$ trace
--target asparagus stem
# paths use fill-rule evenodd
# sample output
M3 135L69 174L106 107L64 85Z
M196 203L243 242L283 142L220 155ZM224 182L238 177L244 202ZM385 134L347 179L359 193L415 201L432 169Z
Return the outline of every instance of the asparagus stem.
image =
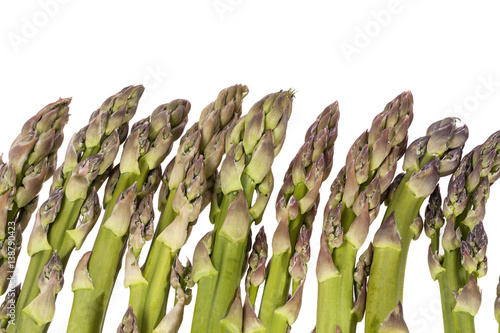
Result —
M176 256L176 251L172 252L167 246L162 246L159 250L159 256L160 260L156 266L155 265L154 275L150 277L148 284L147 283L148 292L145 299L147 306L144 307L142 322L142 330L146 332L152 331L159 323L165 312L166 308L165 299L168 299L169 280L164 277L169 276L169 275ZM149 294L152 290L164 297L155 297ZM144 274L145 278L148 275Z
M196 222L198 215L204 207L202 203L202 198L206 190L206 179L212 177L222 158L224 149L226 132L232 127L241 114L241 107L242 99L247 95L247 87L242 85L236 85L221 91L215 101L207 106L202 112L199 122L191 128L182 140L176 157L170 163L165 172L164 183L160 192L160 208L162 212L152 245L143 268L143 277L149 284L142 284L131 289L131 299L138 308L136 309L137 319L142 330L149 331L156 327L165 315L168 297L169 279L173 260L188 237L188 232ZM189 216L182 216L182 210L189 206L191 212ZM176 232L171 232L172 227Z
M427 131L427 135L411 144L406 154L404 166L406 172L389 203L379 235L379 241L374 243L374 251L368 286L365 332L376 332L387 316L403 301L404 281L406 262L411 241L419 237L423 224L418 214L421 206L426 197L434 193L439 177L448 175L456 170L459 164L462 148L468 136L468 129L464 126L456 126L461 123L455 118L447 118L431 125ZM387 267L392 265L398 269L395 274L387 274ZM383 226L393 218L396 229ZM419 221L416 226L414 221Z
M389 188L395 173L397 162L406 150L407 132L413 117L413 98L410 92L404 92L387 104L383 111L374 118L370 130L363 133L353 144L346 159L346 165L339 173L331 188L330 198L325 208L321 254L318 260L317 278L321 287L333 287L332 298L338 306L333 309L324 301L318 302L318 306L327 306L327 308L318 308L317 332L322 333L337 330L344 332L354 332L357 322L362 319L366 294L355 293L356 299L353 299L355 269L357 252L364 242L368 234L370 224L378 215L381 198ZM324 323L325 319L332 323Z
M128 130L128 122L134 115L144 88L140 86L135 87L131 86L126 88L106 100L99 109L92 114L88 125L74 135L68 147L64 164L56 171L52 187L52 193L59 191L63 193L61 207L56 216L42 225L35 225L28 248L31 252L33 265L29 267L37 272L28 272L27 276L31 279L39 273L52 251L57 251L63 249L69 253L63 253L62 271L64 271L65 265L73 248L64 245L70 237L74 242L82 243L94 224L100 212L94 210L90 212L82 209L87 201L91 207L96 197L95 192L102 184L107 175L116 156L123 137ZM21 323L27 322L28 326L17 325L7 330L11 332L20 332L33 330L33 323L22 319L25 314L20 311L35 302L35 296L40 298L44 291L36 289L32 280L25 280L24 286L30 286L27 290L21 289L22 304L18 304L16 316ZM79 215L82 215L82 223L88 224L77 232L75 229ZM67 233L71 231L76 231L77 240L72 239ZM48 328L50 321L41 325L43 331Z
M459 288L458 277L454 274L458 269L457 265L457 261L449 257L445 256L445 259L442 266L446 269L446 272L451 272L452 276L448 276L444 274L438 277L438 280L441 294L442 316L443 316L444 330L445 333L452 333L456 332L456 324L454 319L453 310L456 304L455 297L449 290L458 290Z
M474 322L474 316L481 302L476 280L486 274L487 264L485 255L487 239L481 222L485 214L485 205L489 195L490 186L499 178L498 163L500 132L495 132L481 145L476 147L462 159L458 168L452 175L448 188L448 194L443 203L443 214L447 221L440 246L444 249L444 255L439 255L439 248L431 244L429 256L429 267L433 279L439 282L441 296L444 325L446 332L456 332L469 329L473 332ZM431 218L429 224L426 218L426 234L431 237L432 242L440 230L444 223L437 223ZM458 317L460 322L460 327L456 326ZM465 301L469 303L470 307L464 306ZM468 290L462 296L463 289Z
M193 321L192 332L218 332L222 321L227 328L229 318L226 317L235 299L245 264L247 246L251 223L255 221L260 222L273 187L273 178L271 170L274 159L280 151L284 142L287 124L290 116L293 93L281 91L264 97L252 107L248 114L235 124L229 136L230 140L226 145L228 152L221 166L220 183L216 180L215 196L212 205L211 217L214 223L214 250L203 256L204 261L195 260L193 268L195 272L201 270L210 270L192 279L202 285L210 285L213 289L199 288ZM253 196L257 191L257 197L254 203ZM209 311L208 316L202 311Z
M268 332L284 332L294 319L282 315L278 309L285 307L290 290L294 296L305 277L306 264L309 259L308 248L309 239L298 242L302 230L304 230L303 236L308 238L317 209L320 186L330 173L333 157L334 143L337 136L337 129L339 116L338 103L335 102L324 109L306 133L305 142L292 161L284 178L284 184L277 199L277 218L280 223L273 238L273 256L270 261L259 313L259 320ZM291 269L296 269L302 265L299 270L292 281ZM296 305L300 310L300 303ZM302 246L307 247L306 251Z

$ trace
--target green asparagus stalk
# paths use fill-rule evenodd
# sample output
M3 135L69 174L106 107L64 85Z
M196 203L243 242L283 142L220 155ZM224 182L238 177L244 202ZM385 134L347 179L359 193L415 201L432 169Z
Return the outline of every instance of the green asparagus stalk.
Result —
M176 292L176 299L174 307L170 310L157 327L153 331L153 333L177 333L181 325L183 319L184 309L185 306L190 304L192 297L192 293L191 289L194 285L192 278L192 267L189 259L184 267L177 256L175 262L172 268L170 278L170 284Z
M69 105L72 99L68 98L59 100L46 106L25 123L20 133L11 146L9 153L10 170L5 169L2 173L2 202L0 216L0 248L4 253L7 247L9 236L12 243L18 224L22 233L17 232L16 242L20 246L14 250L16 259L19 252L22 239L22 234L36 208L38 201L38 195L44 182L52 177L57 162L57 152L63 141L63 130L68 120ZM15 267L16 260L12 257L0 258L0 295L4 293L9 286L9 282ZM3 168L4 163L0 162Z
M334 143L337 137L338 129L339 112L338 103L335 102L324 109L308 130L305 137L305 142L291 163L285 176L283 184L277 199L277 218L279 225L273 237L273 256L270 262L259 313L259 319L267 332L285 332L295 319L284 314L292 304L299 307L295 311L297 315L301 304L295 301L301 295L295 295L297 290L301 291L300 285L305 279L305 265L309 259L308 248L310 234L312 230L312 223L316 215L319 198L319 191L323 181L329 176L333 161ZM254 306L258 285L253 284L248 291L250 304ZM262 280L264 278L265 260L261 267ZM288 296L291 291L294 296L288 302Z
M390 200L381 226L375 235L373 243L374 250L367 295L365 332L377 332L389 314L403 301L404 279L407 257L411 241L419 238L423 227L423 222L418 212L424 200L434 192L440 177L446 176L454 172L458 167L462 153L463 146L468 137L468 128L455 118L446 118L431 125L427 131L427 135L413 142L406 152L403 167L405 174L398 182L395 192Z
M474 303L479 307L480 301L480 295L477 291L477 279L486 273L486 262L482 257L487 248L485 243L478 257L471 261L471 250L462 242L467 242L469 236L484 217L486 202L489 196L490 187L500 176L499 170L500 166L500 131L492 135L481 145L476 147L462 159L458 168L452 175L448 188L448 193L443 203L443 214L446 221L441 243L439 245L440 229L444 223L432 223L432 220L426 221L426 228L430 230L431 243L428 256L431 275L434 280L438 280L440 287L444 328L444 332L473 332L475 311L459 310L457 295L468 286L469 296L465 293L461 298ZM473 270L473 264L477 260L477 267ZM444 253L440 254L440 247Z
M143 86L131 86L124 89L117 94L107 99L99 109L92 114L89 124L74 135L68 147L64 163L55 173L53 179L51 201L55 192L61 191L59 208L56 213L46 218L34 227L28 248L31 258L27 274L16 307L16 315L17 325L9 327L8 332L27 332L22 330L23 325L34 325L38 324L23 310L40 294L40 288L35 282L54 252L58 251L64 269L71 253L75 246L74 240L67 231L75 229L80 214L89 215L81 209L88 200L89 195L100 187L107 176L118 151L122 139L128 130L128 122L134 115L140 98L144 90ZM95 220L91 216L88 220Z
M130 136L125 143L119 166L116 167L106 187L107 192L104 203L106 211L104 215L101 228L94 245L88 264L88 273L93 282L93 289L74 290L75 294L72 310L68 326L69 331L77 330L83 332L97 332L102 330L107 308L116 279L116 275L121 267L121 261L129 234L129 224L131 234L139 233L146 228L153 230L152 222L154 218L152 204L153 194L159 185L161 172L160 165L171 150L173 142L179 138L187 122L187 116L190 110L190 103L185 100L174 100L155 109L151 116L140 121L133 125ZM83 315L86 319L84 325L80 324ZM136 211L135 199L140 202ZM132 237L132 241L141 241L136 237ZM128 187L123 191L124 185Z
M413 118L413 97L409 91L401 94L387 104L384 110L375 117L370 130L363 133L353 144L346 158L346 164L332 184L330 197L325 207L324 220L316 273L318 281L318 303L316 332L321 333L338 330L344 333L354 332L356 325L363 317L365 295L361 294L353 300L354 286L354 274L357 253L367 237L370 223L376 218L379 210L381 198L388 189L394 176L398 161L405 152L407 141L407 132Z
M153 219L152 210L152 195L147 195L137 206L137 185L135 183L120 194L108 219L104 221L99 234L89 258L81 261L77 269L72 287L74 294L73 304L68 326L68 332L101 332L107 308L115 280L121 265L121 254L128 235L130 226L149 223ZM87 261L85 267L83 261ZM79 270L83 269L84 273Z
M274 159L278 154L284 142L288 120L290 116L293 97L292 91L280 91L266 96L254 105L246 116L242 117L233 128L226 143L227 154L222 164L219 177L215 184L211 210L211 220L214 225L214 232L203 238L195 251L193 266L193 280L199 285L191 332L218 332L221 322L226 316L236 296L244 270L251 223L260 221L272 191L273 179L271 169ZM253 198L256 191L257 197Z
M170 270L179 251L186 241L192 228L196 223L198 216L206 205L206 197L210 197L213 176L222 158L224 152L226 132L232 127L241 114L242 101L248 90L245 85L234 85L221 91L215 101L211 103L202 111L199 121L190 128L182 139L176 157L170 162L165 171L159 195L159 209L161 213L154 239L141 273L137 266L140 250L136 249L132 255L127 254L129 260L125 269L127 278L126 286L130 288L130 299L129 304L133 307L141 331L150 332L160 323L166 312L166 303L168 299Z

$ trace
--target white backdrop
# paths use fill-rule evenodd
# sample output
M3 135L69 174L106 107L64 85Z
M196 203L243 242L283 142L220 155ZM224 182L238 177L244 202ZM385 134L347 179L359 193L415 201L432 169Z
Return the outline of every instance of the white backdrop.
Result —
M498 4L494 1L471 2L467 1L389 0L338 2L214 0L176 2L158 1L105 1L38 0L40 1L0 2L0 89L1 93L0 152L6 153L25 120L44 106L60 97L73 97L70 121L66 128L66 139L86 123L90 114L105 98L130 84L143 84L147 87L135 119L146 117L158 105L176 98L188 98L192 104L190 124L197 119L202 108L214 99L221 88L237 83L248 84L250 92L244 103L244 113L255 102L267 93L290 88L298 89L285 145L274 165L276 195L288 164L302 142L306 129L324 107L337 99L340 104L341 118L332 174L323 186L320 216L332 181L344 163L347 150L355 138L369 126L374 115L382 110L386 103L402 91L412 89L415 101L415 118L410 130L410 142L423 134L430 123L449 115L460 116L470 127L470 138L466 146L467 152L500 128L497 114L500 104L500 63ZM423 236L411 246L407 272L404 311L411 332L442 332L438 285L431 280L427 265L428 238ZM492 332L497 329L492 310L500 267L500 245L494 234L499 231L500 190L493 185L485 225L490 238L488 275L479 282L483 292L483 303L476 320L477 332ZM293 328L294 332L308 332L314 327L316 296L315 266L321 222L318 218L312 239L312 255L302 311ZM74 254L66 272L66 285L58 298L56 315L49 332L65 332L73 296L70 289L74 268L81 255L91 249L97 231L96 227L82 249ZM114 332L126 308L129 293L122 285L124 275L120 273L106 319L105 332ZM188 243L182 251L183 258L192 256L194 245L211 227L205 212L201 217ZM270 242L276 224L272 196L264 221ZM18 265L18 280L22 281L28 262L26 246L30 231L28 227ZM195 302L187 309L181 332L188 332ZM370 238L381 221L377 220L371 230ZM48 196L45 188L40 201Z

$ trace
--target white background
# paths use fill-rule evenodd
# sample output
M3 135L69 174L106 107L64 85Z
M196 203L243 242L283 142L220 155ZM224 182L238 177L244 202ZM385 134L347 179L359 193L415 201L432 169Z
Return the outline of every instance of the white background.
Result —
M312 253L302 312L293 328L294 332L310 332L315 322L316 289L315 266L324 200L328 197L330 184L344 163L347 150L353 141L394 96L411 88L415 101L415 118L410 130L410 142L422 135L430 123L449 115L460 116L470 127L470 138L466 146L466 152L500 128L497 115L500 104L500 63L498 6L495 1L472 2L467 1L383 0L334 4L330 1L271 1L215 0L177 2L155 1L41 1L0 2L0 50L1 133L0 150L6 155L11 143L27 119L45 105L61 97L73 97L70 121L66 128L66 138L86 124L91 113L110 95L131 84L144 84L147 88L134 121L147 116L158 105L176 98L188 98L192 104L190 125L196 120L201 109L213 99L222 88L237 83L248 84L250 92L244 103L244 113L255 102L267 93L290 88L298 89L286 143L274 166L276 195L288 164L302 142L306 129L324 107L337 99L340 104L341 118L332 174L322 188L322 202L312 241ZM411 248L407 271L404 311L411 332L442 332L438 285L430 279L427 266L427 238L423 235ZM497 329L493 314L493 304L500 267L500 248L494 234L499 232L500 190L493 185L485 225L490 238L488 275L479 282L483 292L483 303L476 320L477 332L492 332ZM66 272L66 284L57 301L57 312L49 332L65 332L72 302L71 283L75 265L83 253L90 250L97 231L96 227L82 249L74 254ZM122 285L124 275L120 273L107 316L104 332L114 332L126 308L129 293ZM188 243L182 251L183 258L192 256L194 244L211 228L206 212L201 217ZM264 220L270 243L275 227L274 194ZM31 230L28 226L18 266L20 283L27 268L26 244ZM188 333L194 302L186 310L182 331ZM379 223L378 219L371 228L371 238ZM48 197L44 188L41 202ZM446 190L447 179L440 185Z

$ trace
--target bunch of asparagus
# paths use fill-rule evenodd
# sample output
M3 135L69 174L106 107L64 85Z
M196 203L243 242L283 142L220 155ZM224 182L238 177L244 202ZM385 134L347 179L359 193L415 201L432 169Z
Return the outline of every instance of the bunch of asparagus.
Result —
M102 332L116 279L124 263L124 286L130 290L129 303L117 332L173 333L181 330L185 308L195 299L191 332L289 332L299 315L306 286L307 266L313 252L317 254L316 274L318 286L315 332L353 333L365 316L365 332L410 332L403 316L404 277L411 242L418 239L423 229L431 240L427 256L432 278L440 283L444 332L474 332L474 318L482 304L478 280L487 273L485 207L493 183L500 177L500 131L462 157L469 129L456 118L446 118L430 125L425 135L409 145L408 131L413 119L413 95L408 91L396 96L373 120L370 128L357 137L331 187L330 195L325 204L322 228L315 249L312 228L320 203L320 187L330 174L339 126L339 107L337 102L326 107L306 131L305 141L291 161L276 200L276 228L269 248L264 226L252 238L253 224L260 224L274 188L272 166L284 144L295 92L281 91L264 96L241 117L248 87L238 84L221 90L214 101L201 110L198 120L185 131L192 104L181 98L158 106L151 115L129 126L144 90L143 86L129 86L107 99L91 116L88 124L71 137L63 163L57 168L57 153L62 144L71 98L49 104L27 121L8 152L9 162L0 161L0 292L7 295L0 307L0 332L47 332L56 312L56 298L64 286L65 270L74 250L80 250L103 211L103 217L91 251L83 254L76 267L71 286L74 296L67 332ZM191 260L181 261L181 251L206 206L213 229L198 242ZM13 284L17 257L21 248L22 235L33 215L33 225L26 252L32 257L22 285ZM371 243L363 246L384 202L387 208ZM45 181L52 178L49 197L37 210L38 196ZM451 175L445 199L441 200L440 178ZM500 284L495 303L495 318L500 322ZM175 156L161 169L176 141L180 140ZM154 203L157 199L160 215L155 222ZM174 289L173 306L169 309L170 286ZM421 218L420 208L428 198L425 214ZM403 173L395 176L401 158ZM97 193L105 183L102 201ZM140 257L151 241L146 258ZM119 163L114 164L123 143Z

